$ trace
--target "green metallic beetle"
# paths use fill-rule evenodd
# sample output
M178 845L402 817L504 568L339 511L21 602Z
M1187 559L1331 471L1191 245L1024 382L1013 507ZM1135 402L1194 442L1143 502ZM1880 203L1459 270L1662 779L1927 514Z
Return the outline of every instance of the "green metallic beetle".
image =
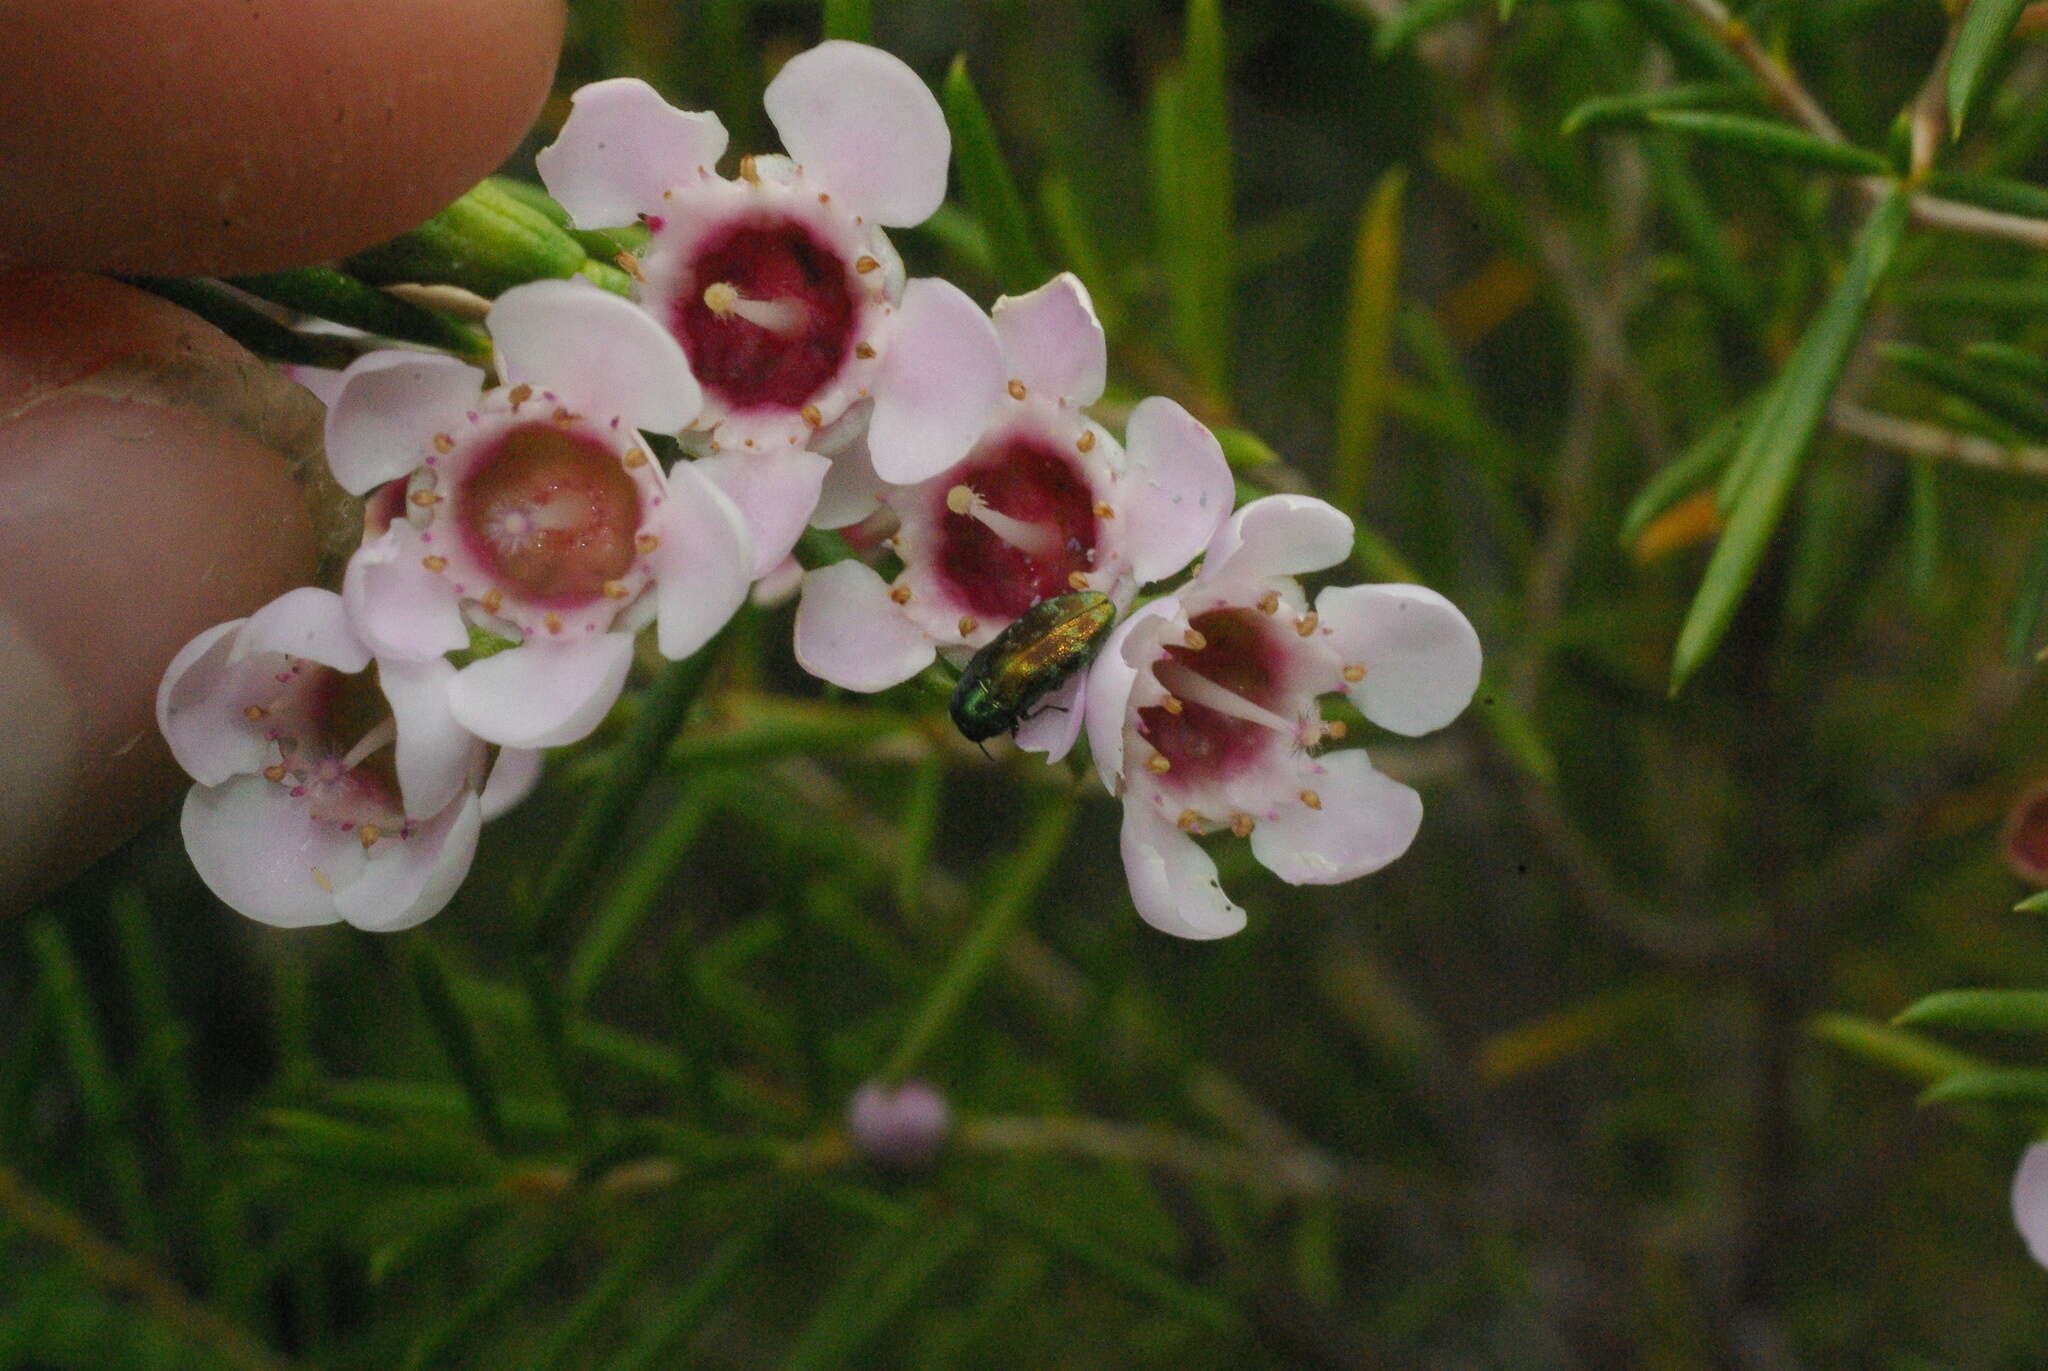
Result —
M1116 619L1116 608L1107 595L1085 590L1055 597L1033 605L977 652L962 671L950 704L950 716L966 738L977 743L1015 729L1043 698L1091 663Z

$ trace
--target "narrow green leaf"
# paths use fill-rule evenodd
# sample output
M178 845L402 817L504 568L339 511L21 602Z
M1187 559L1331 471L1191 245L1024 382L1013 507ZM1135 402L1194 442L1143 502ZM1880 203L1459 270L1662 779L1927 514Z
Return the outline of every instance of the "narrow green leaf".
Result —
M2014 912L2033 913L2048 912L2048 889L2036 893L2020 901L2014 907Z
M2025 662L2031 653L2035 634L2048 603L2048 522L2044 522L2023 571L2008 613L2006 639L2006 659L2009 665L2017 666Z
M936 749L919 761L912 778L899 827L901 842L893 883L897 911L907 920L915 920L922 904L922 891L941 808L940 802L945 772L945 759Z
M1949 1076L1929 1087L1921 1094L1919 1102L1924 1105L1948 1103L1980 1103L2048 1108L2048 1071L2011 1068L1963 1072Z
M228 283L255 296L296 311L386 337L442 349L474 361L489 358L491 345L481 330L400 299L330 267L314 266L267 274L236 277Z
M572 1006L582 1006L620 954L654 911L714 813L711 790L697 777L692 777L682 794L670 803L656 830L637 845L571 957L566 995Z
M917 1067L925 1053L951 1023L1017 929L1052 872L1075 818L1076 807L1072 795L1062 794L1044 804L1011 858L980 891L980 908L975 926L956 947L953 958L930 987L880 1074L883 1079L899 1082Z
M29 931L41 990L48 996L88 1134L103 1163L123 1232L140 1247L155 1248L158 1238L156 1219L146 1190L137 1130L131 1126L127 1097L109 1061L99 1016L65 931L52 918L38 918Z
M455 1353L475 1327L535 1285L547 1265L578 1236L578 1228L558 1215L549 1215L538 1232L529 1234L511 1253L499 1255L469 1287L457 1306L414 1340L404 1365L410 1371L427 1371L452 1365Z
M997 280L1004 294L1021 294L1042 284L1049 274L1034 243L1027 215L1014 178L1002 154L992 123L967 70L965 56L956 56L943 83L942 97L947 121L953 133L954 164L967 203L986 233Z
M1907 550L1909 592L1916 604L1924 610L1929 606L1939 569L1943 521L1938 472L1932 459L1916 459L1909 465Z
M2028 0L1971 0L1960 19L1948 71L1947 96L1951 137L1960 137L1968 109L1981 80L2012 31Z
M136 1072L151 1095L170 1152L187 1180L201 1178L209 1148L188 1052L189 1030L175 1011L164 972L165 963L140 892L129 885L116 892L111 905L129 1001L135 1013L140 1040Z
M1392 18L1381 24L1374 38L1375 55L1384 59L1402 51L1424 33L1456 18L1466 10L1475 7L1477 0L1412 0Z
M659 1263L669 1258L682 1246L691 1227L702 1217L702 1197L686 1189L684 1197L667 1204L639 1238L611 1257L597 1278L565 1316L556 1322L526 1365L526 1371L555 1371L568 1364L589 1365L588 1348Z
M1912 307L1952 311L1966 315L1983 313L2030 321L2048 314L2048 279L2034 278L1985 277L1981 278L1961 278L1929 283L1917 283L1900 291L1901 302Z
M1672 690L1675 694L1717 647L1756 574L1858 336L1876 288L1890 264L1906 227L1909 195L1896 187L1872 212L1861 231L1844 272L1759 407L1731 461L1754 471L1736 500L1681 632L1674 656Z
M510 1148L501 1115L496 1086L471 1026L450 991L446 970L430 944L415 938L410 961L411 974L428 1023L465 1094L480 1132L501 1156Z
M1886 175L1891 168L1881 155L1864 149L1821 139L1790 124L1742 115L1683 109L1648 110L1643 117L1650 126L1687 135L1704 142L1742 152L1825 171L1856 175Z
M1980 341L1965 345L1963 356L1968 362L1999 372L2017 381L2048 391L2048 358L2031 350L1999 342Z
M1937 388L1967 400L2001 420L2035 437L2048 437L2048 396L1950 354L1913 344L1886 343L1879 350L1879 355L1887 362Z
M1809 1026L1813 1036L1921 1083L1933 1083L1955 1074L1985 1069L1975 1057L1924 1036L1861 1017L1838 1013L1826 1013L1816 1016Z
M1628 506L1621 521L1618 540L1623 547L1632 546L1652 521L1689 495L1701 489L1724 467L1742 434L1752 402L1745 402L1726 411L1703 433L1649 479Z
M246 299L214 281L186 278L124 277L129 284L164 298L205 320L259 356L286 364L341 370L375 345L370 342L335 335L303 333L288 327L249 304Z
M1638 140L1651 170L1653 186L1685 248L1703 292L1726 313L1757 330L1763 326L1760 293L1751 275L1730 247L1723 219L1707 198L1681 152L1676 136L1653 133Z
M1895 1017L1894 1023L1903 1026L2027 1033L2048 1033L2048 990L1969 989L1939 992L1915 1002Z
M1938 172L1925 179L1924 188L1931 194L1975 204L1998 211L2032 217L2048 217L2048 189L2028 182L2001 177L1945 172Z
M823 36L827 39L838 39L861 43L872 43L872 0L823 0Z
M1233 199L1226 57L1220 0L1189 0L1186 13L1184 66L1172 104L1172 198L1163 224L1171 250L1165 255L1176 342L1197 380L1213 395L1227 394L1230 375L1234 270Z
M1398 165L1385 173L1374 188L1361 215L1355 241L1336 418L1332 502L1353 516L1359 512L1367 491L1371 461L1379 439L1386 406L1388 362L1397 310L1402 206L1407 171Z
M944 1216L926 1211L904 1229L881 1229L847 1262L782 1363L783 1371L823 1371L846 1364L917 1292L965 1249L979 1230L979 1216L967 1211Z
M1711 74L1750 89L1755 88L1755 76L1683 0L1621 0L1622 6L1686 68L1703 75Z
M1591 98L1576 106L1562 122L1559 133L1568 137L1609 125L1641 123L1651 113L1658 110L1693 109L1739 104L1749 99L1751 92L1747 87L1726 82L1697 82Z
M786 1196L770 1196L724 1240L689 1281L662 1303L640 1329L640 1335L633 1345L604 1365L604 1371L643 1371L650 1367L670 1367L687 1364L679 1354L717 1311L726 1293L742 1278L779 1223L788 1204Z
M1783 593L1785 619L1794 629L1803 630L1813 626L1849 583L1860 544L1862 472L1840 461L1817 462L1806 480L1792 536Z
M1047 174L1038 185L1038 209L1052 241L1053 250L1062 267L1075 273L1088 289L1097 313L1110 337L1115 337L1127 312L1126 304L1111 275L1088 219L1070 182L1060 175Z

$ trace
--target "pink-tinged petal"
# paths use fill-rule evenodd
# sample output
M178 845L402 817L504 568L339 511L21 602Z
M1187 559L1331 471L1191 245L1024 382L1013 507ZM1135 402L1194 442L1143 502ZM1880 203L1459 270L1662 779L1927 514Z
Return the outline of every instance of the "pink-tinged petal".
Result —
M507 385L527 384L556 395L567 408L600 421L619 416L631 427L664 434L674 434L698 414L702 395L679 342L652 315L620 297L580 279L535 281L506 290L492 306L487 319L500 372Z
M932 664L937 652L933 644L889 598L889 588L872 569L857 561L845 560L811 571L805 576L795 624L794 653L799 664L810 674L847 689L871 693L905 681Z
M383 537L358 549L351 557L343 577L342 599L364 644L381 660L431 660L468 645L468 634L457 599L445 576L428 571L412 553L415 545L402 532L388 532Z
M1013 735L1019 749L1044 753L1048 765L1061 761L1069 752L1082 731L1087 673L1083 672L1041 700L1030 716L1019 723Z
M1174 936L1204 940L1230 936L1244 928L1246 913L1221 890L1214 861L1189 835L1157 816L1147 804L1126 802L1121 835L1121 849L1134 904L1140 916L1151 926Z
M2048 1143L2036 1142L2028 1147L2016 1171L2012 1188L2012 1205L2014 1220L2031 1256L2040 1265L2048 1268Z
M335 903L340 916L353 926L372 932L393 932L417 926L444 908L470 870L482 821L478 797L466 794L384 851L382 841L355 880L338 890Z
M482 739L508 746L535 748L560 746L580 740L597 727L618 697L632 662L632 638L624 633L596 633L571 642L532 642L482 659L458 671L449 686L449 703L457 722Z
M909 485L940 473L960 460L981 434L1005 383L1000 345L991 322L967 295L947 282L932 277L909 281L882 357L868 439L872 466L884 481Z
M244 624L235 650L237 656L273 652L310 660L347 673L361 671L372 657L349 621L342 597L334 592L314 587L301 587L285 593L257 611Z
M754 556L745 519L731 500L690 462L679 462L669 475L668 494L649 525L660 541L648 558L655 568L658 612L657 645L665 657L677 661L697 651L723 626L744 601L753 576Z
M1332 566L1350 556L1354 535L1351 520L1328 503L1308 496L1280 494L1267 496L1247 504L1221 527L1206 554L1203 580L1228 577L1241 583L1276 576L1291 576Z
M274 663L234 659L235 636L245 621L236 619L206 630L187 643L173 658L159 685L156 700L157 723L180 766L203 786L218 786L235 775L258 772L270 759L269 745L260 730L250 727L243 712L261 678L272 675Z
M247 917L282 928L334 923L338 919L334 891L355 878L363 862L360 842L334 825L314 819L305 805L291 799L282 788L256 776L242 776L216 787L195 786L188 794L181 814L181 833L196 871L219 899Z
M944 199L951 142L943 111L920 77L893 55L862 44L833 40L790 58L764 92L764 108L790 154L811 180L824 187L847 208L887 226L905 227L924 222Z
M538 785L543 773L544 753L538 750L505 747L500 749L479 798L482 817L487 821L495 819L523 802Z
M712 169L725 151L728 133L714 114L676 110L642 80L618 77L584 86L572 95L572 110L555 142L536 155L536 166L544 186L581 229L608 228L632 223L640 213L658 213L665 193L695 178L699 168Z
M280 371L288 378L309 391L325 405L332 406L338 398L343 384L344 372L334 369L319 367L287 364L280 367Z
M1176 402L1156 395L1140 402L1131 412L1126 431L1130 494L1123 500L1133 571L1140 584L1176 574L1208 546L1230 514L1236 485L1215 435Z
M705 457L690 465L724 493L738 509L748 529L754 554L750 575L754 580L766 575L788 556L818 506L821 490L833 463L818 454L801 450L786 450L757 454L730 454Z
M387 660L379 661L378 680L396 723L395 767L405 811L412 816L437 815L464 789L481 755L482 744L455 720L448 701L448 688L457 671L444 657L425 662L410 663Z
M1094 763L1106 788L1114 795L1121 792L1125 732L1130 701L1141 663L1132 660L1134 655L1143 656L1156 641L1161 625L1159 621L1178 612L1178 599L1167 595L1136 610L1114 630L1087 673L1083 711ZM1146 649L1135 653L1130 650L1135 641Z
M836 453L830 453L831 467L822 484L818 503L811 516L813 526L824 529L841 529L857 524L874 514L880 507L880 498L888 485L876 474L863 436L860 440L849 443Z
M1380 869L1406 852L1420 828L1423 808L1419 793L1373 769L1362 749L1323 755L1318 775L1313 766L1302 770L1303 789L1314 792L1321 806L1315 809L1297 799L1283 801L1278 818L1260 817L1250 839L1255 858L1282 879L1297 885L1341 883Z
M1021 381L1031 391L1064 398L1079 406L1092 405L1103 393L1106 373L1106 340L1085 285L1071 272L1063 272L1042 286L1022 296L998 298L992 310L992 323L1000 340L1009 378Z
M1346 665L1365 668L1360 681L1344 683L1345 692L1369 720L1394 732L1414 737L1446 726L1469 704L1480 679L1482 645L1465 615L1439 593L1419 586L1393 584L1326 588L1316 599L1316 615L1329 634L1325 641Z
M776 608L800 593L804 569L794 556L786 557L765 575L757 580L750 591L750 603L759 608Z
M360 357L343 373L340 393L330 404L325 427L326 456L337 482L353 494L364 495L380 484L411 474L430 455L435 435L456 432L477 403L485 375L478 369L451 357L389 349Z

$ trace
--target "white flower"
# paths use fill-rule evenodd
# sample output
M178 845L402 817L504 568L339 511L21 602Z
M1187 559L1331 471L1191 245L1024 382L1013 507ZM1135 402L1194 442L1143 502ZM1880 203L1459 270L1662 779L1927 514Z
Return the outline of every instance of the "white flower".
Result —
M1000 351L1007 384L986 412L965 458L919 483L887 486L866 473L856 451L840 458L815 521L835 525L863 518L879 499L899 520L891 546L903 564L892 585L859 561L840 562L807 574L796 626L796 658L811 673L850 689L877 690L914 676L942 649L957 656L981 647L1034 603L1075 590L1098 590L1126 609L1141 585L1176 574L1202 549L1229 513L1234 483L1217 440L1176 403L1158 396L1139 403L1127 424L1128 451L1081 410L1102 395L1106 361L1104 338L1085 288L1069 273L1026 295L999 300L984 328ZM1081 727L1081 679L1076 678L1019 730L1019 743L1060 757Z
M631 630L655 617L661 652L680 659L704 644L741 604L754 573L755 548L735 503L687 461L664 476L638 431L673 432L695 414L696 390L676 342L630 303L578 282L543 281L508 290L487 316L503 384L486 392L481 371L450 358L394 350L367 355L348 367L327 419L327 451L338 481L359 495L404 483L403 514L352 557L343 584L348 607L365 642L382 659L423 662L468 646L470 623L518 644L456 672L449 687L454 716L478 737L530 749L574 742L596 726L619 694L632 656Z
M2048 1142L2036 1142L2027 1148L2016 1171L2012 1186L2011 1201L2015 1224L2032 1258L2040 1265L2048 1268Z
M1193 836L1225 829L1250 840L1257 860L1294 884L1336 884L1376 870L1403 854L1419 829L1422 807L1416 792L1374 770L1363 750L1317 751L1344 731L1322 720L1317 697L1342 689L1369 721L1399 734L1418 735L1447 725L1467 705L1479 681L1480 643L1465 617L1438 593L1412 585L1376 585L1326 588L1310 610L1294 575L1337 564L1349 554L1354 534L1348 517L1320 500L1280 494L1244 506L1218 533L1197 576L1177 592L1140 608L1107 642L1089 678L1086 719L1094 758L1106 785L1125 802L1121 846L1135 905L1146 922L1177 936L1214 939L1240 930L1246 914L1219 889L1215 864Z
M636 266L643 306L679 339L705 397L701 426L712 428L713 451L760 467L748 477L783 516L806 495L815 504L822 463L801 449L865 397L875 401L870 433L877 466L890 480L916 480L958 459L1002 379L992 347L978 346L976 306L954 287L936 279L908 282L882 227L910 227L928 218L944 198L951 139L940 106L916 75L894 56L860 44L830 40L789 60L766 89L764 106L790 155L742 157L737 180L716 174L728 134L714 114L675 110L644 82L621 78L582 87L558 139L536 159L542 180L580 228L603 228L641 221L652 235Z
M352 629L339 595L304 587L288 593L253 615L206 630L177 653L158 688L157 719L176 759L196 781L182 812L182 833L195 866L215 895L248 917L287 928L344 920L374 932L418 925L445 906L469 868L481 823L520 799L538 772L535 756L506 749L485 785L486 745L457 724L446 707L448 662L378 663Z

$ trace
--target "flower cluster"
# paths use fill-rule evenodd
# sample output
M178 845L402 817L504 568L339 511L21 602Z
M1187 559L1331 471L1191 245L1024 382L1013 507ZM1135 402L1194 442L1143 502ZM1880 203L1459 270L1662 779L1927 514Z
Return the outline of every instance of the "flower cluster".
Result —
M1341 690L1372 723L1408 735L1448 724L1474 692L1480 652L1470 625L1441 597L1411 585L1328 588L1310 606L1294 578L1349 556L1350 522L1319 500L1272 496L1232 514L1235 483L1215 436L1169 398L1132 407L1121 440L1087 413L1105 391L1107 344L1085 287L1069 274L986 312L945 280L909 278L883 230L922 223L943 200L951 141L937 101L901 61L862 45L829 41L788 62L766 91L766 109L788 155L751 154L720 175L728 135L714 115L672 109L642 81L610 80L581 89L557 141L537 159L543 181L580 230L644 226L632 300L580 281L540 281L505 291L488 310L492 371L434 353L384 350L322 380L333 475L366 503L365 534L337 593L307 588L199 636L172 662L159 691L159 724L192 777L183 830L200 872L222 900L266 923L405 928L442 908L468 868L480 825L532 785L541 750L584 739L618 699L643 627L672 660L702 648L756 586L800 586L793 653L807 672L850 691L876 691L970 656L1040 601L1086 589L1128 614L1089 672L1076 674L1018 725L1018 743L1060 760L1086 728L1102 780L1125 801L1123 852L1139 913L1166 932L1215 938L1243 925L1194 836L1229 829L1283 880L1346 881L1398 857L1418 829L1421 801L1353 750L1324 751L1345 729L1323 719L1317 697ZM848 530L871 555L802 570L791 554L806 526ZM1201 557L1197 575L1132 613L1143 588L1176 578ZM678 438L665 466L651 436Z

